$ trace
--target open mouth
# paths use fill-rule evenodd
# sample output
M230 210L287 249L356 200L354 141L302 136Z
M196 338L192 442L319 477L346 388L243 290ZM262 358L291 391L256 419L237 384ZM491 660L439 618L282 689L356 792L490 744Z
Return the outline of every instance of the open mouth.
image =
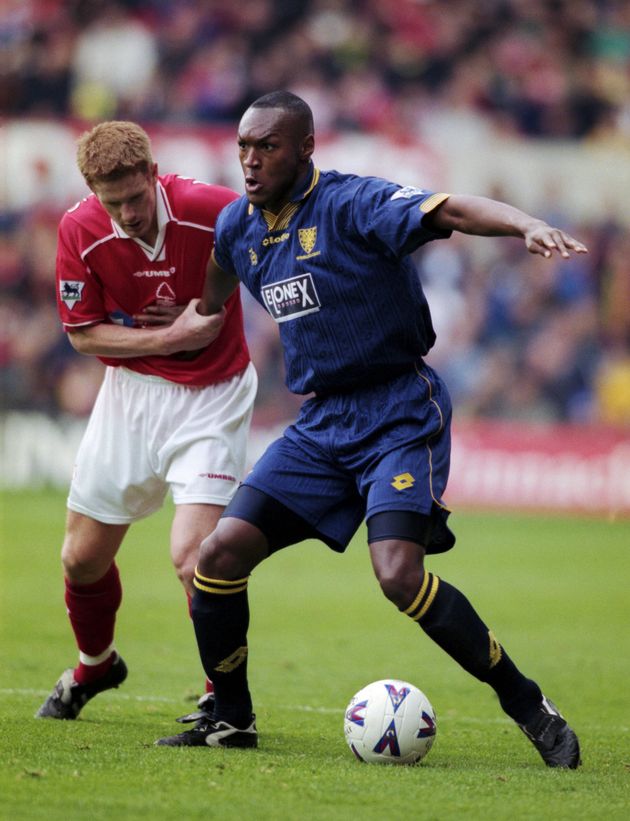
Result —
M247 176L245 179L245 189L248 194L254 194L260 191L263 187L261 183L251 176Z

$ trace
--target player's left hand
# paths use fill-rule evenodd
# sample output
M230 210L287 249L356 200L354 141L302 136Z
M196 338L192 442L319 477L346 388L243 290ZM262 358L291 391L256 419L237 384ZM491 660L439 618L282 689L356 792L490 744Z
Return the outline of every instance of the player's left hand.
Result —
M588 253L588 247L560 229L552 227L544 222L536 222L526 233L524 239L530 253L541 255L546 258L550 258L555 251L563 258L570 258L571 252L578 253Z
M143 312L134 315L133 319L136 327L164 327L172 324L185 309L186 305L175 305L159 304L155 303L146 307Z

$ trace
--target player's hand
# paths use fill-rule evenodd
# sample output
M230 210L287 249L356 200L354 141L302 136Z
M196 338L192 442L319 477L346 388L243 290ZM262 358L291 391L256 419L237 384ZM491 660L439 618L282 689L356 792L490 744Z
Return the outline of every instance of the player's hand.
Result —
M537 221L525 234L525 243L530 253L541 255L546 258L550 258L555 251L563 258L570 258L571 252L578 253L587 253L588 249L585 245L560 229L552 227L541 221Z
M186 305L168 305L155 303L146 307L144 311L133 316L135 327L159 327L171 325L185 309Z
M224 308L219 312L205 316L197 312L197 306L201 300L193 299L167 329L167 336L169 353L175 353L185 351L197 351L206 347L217 338L222 329L226 313Z

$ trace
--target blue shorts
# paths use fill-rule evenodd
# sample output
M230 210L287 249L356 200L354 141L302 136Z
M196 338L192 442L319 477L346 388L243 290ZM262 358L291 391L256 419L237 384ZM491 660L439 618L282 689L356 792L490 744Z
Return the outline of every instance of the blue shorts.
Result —
M421 362L415 369L389 381L343 393L309 399L304 404L296 422L285 430L283 436L270 445L241 486L224 515L242 518L258 526L268 535L273 529L275 546L282 546L282 520L273 525L268 511L266 517L254 498L272 497L307 525L301 538L317 536L337 551L343 551L364 519L368 520L368 540L375 541L391 538L411 538L426 547L428 552L440 552L451 547L455 540L446 526L448 512L441 500L449 473L451 404L446 386L431 368ZM422 533L412 538L400 521L423 522ZM287 519L285 529L293 533L294 529ZM254 488L259 494L248 492L246 488ZM393 516L393 511L408 515Z

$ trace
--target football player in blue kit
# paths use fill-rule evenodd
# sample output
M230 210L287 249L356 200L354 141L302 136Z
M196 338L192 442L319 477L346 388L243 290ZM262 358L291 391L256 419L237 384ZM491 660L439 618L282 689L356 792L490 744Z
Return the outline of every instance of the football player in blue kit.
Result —
M379 179L319 170L313 165L314 131L311 110L301 98L283 90L260 97L244 112L237 134L246 194L220 212L201 311L216 313L241 281L279 324L289 390L308 395L296 420L263 455L238 490L213 533L202 544L194 582L193 619L202 663L215 688L215 708L181 718L195 723L194 728L155 742L167 746L256 747L257 734L247 676L248 578L253 569L273 552L308 538L317 538L342 553L362 521L366 520L371 562L385 596L467 671L496 690L502 709L522 728L549 767L576 768L580 762L578 738L535 681L524 676L460 590L424 568L424 555L449 550L456 541L447 524L448 511L442 500L449 471L451 406L448 391L438 375L423 360L435 341L429 308L409 254L428 241L448 238L453 230L473 235L521 237L529 251L547 258L587 252L584 245L565 233L506 204L480 197L436 193Z

